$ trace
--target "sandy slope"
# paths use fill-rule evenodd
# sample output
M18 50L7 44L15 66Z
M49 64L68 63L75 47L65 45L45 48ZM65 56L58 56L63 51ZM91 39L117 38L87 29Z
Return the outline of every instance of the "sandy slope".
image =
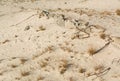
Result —
M6 0L1 0L0 5L0 81L119 81L120 79L120 20L120 0L85 0L87 1L81 0L42 0L30 2L31 1L19 2L13 2L13 0L5 1Z

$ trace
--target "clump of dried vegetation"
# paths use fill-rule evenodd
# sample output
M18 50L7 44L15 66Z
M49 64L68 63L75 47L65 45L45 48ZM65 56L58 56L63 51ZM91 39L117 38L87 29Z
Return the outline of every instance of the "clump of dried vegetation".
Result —
M104 70L105 67L102 65L98 65L94 67L94 70L97 72L102 72L100 71Z
M65 47L63 44L59 44L60 49L64 50L62 51L70 52L74 52L69 46L68 48L69 42L65 42L67 41L63 42L65 43Z
M33 56L33 61L36 57L37 58L45 53L49 52L50 53L54 51L55 51L55 47L53 45L49 45L51 46L48 46L45 48L39 53Z
M29 60L25 58L21 58L20 60L22 65L23 64L27 61Z
M85 73L86 71L86 69L84 68L80 68L79 71L79 73Z
M88 50L88 54L91 56L95 54L96 53L96 49L92 47L91 46Z
M63 51L72 52L74 51L71 49L72 48L62 46L60 47Z
M40 64L41 68L43 68L47 66L49 64L45 61L42 61Z
M88 49L88 53L89 55L93 55L99 52L105 48L111 43L109 42L107 43L102 47L96 50L95 48L91 47Z
M106 38L106 34L102 33L101 35L100 33L100 38L105 39Z
M47 29L43 26L39 26L39 29L35 31L37 32L41 31L45 31Z
M60 64L59 68L61 69L60 72L62 74L67 70L67 66L68 62L67 60L61 60L62 63Z
M117 15L120 16L120 9L117 9L116 12Z
M85 75L87 75L87 77L95 75L98 77L105 75L111 68L109 67L107 68L106 69L104 65L97 65L94 67L94 71L93 72L89 72Z
M14 64L10 66L13 68L15 68L19 66Z
M62 61L61 59L61 63L59 67L60 70L60 74L64 74L68 68L69 68L71 64L69 64L67 60L63 59Z
M21 71L21 76L25 76L23 77L30 75L30 72L28 71L23 71L22 73Z

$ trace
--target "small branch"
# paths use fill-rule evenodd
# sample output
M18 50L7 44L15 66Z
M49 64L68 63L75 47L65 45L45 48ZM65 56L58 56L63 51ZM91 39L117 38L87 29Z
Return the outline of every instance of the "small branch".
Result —
M96 76L93 80L94 80L98 77L100 77L106 74L110 71L111 67L109 67L104 70L98 73L95 73L89 76L97 75Z
M107 72L108 74L108 71L112 68L109 67L99 73L95 75L97 75L97 77L99 77L106 74Z
M94 54L98 53L99 52L105 48L111 43L109 42L107 43L101 48L95 51Z
M10 27L18 25L22 23L36 15L38 14L34 14L25 19L14 25L11 25Z

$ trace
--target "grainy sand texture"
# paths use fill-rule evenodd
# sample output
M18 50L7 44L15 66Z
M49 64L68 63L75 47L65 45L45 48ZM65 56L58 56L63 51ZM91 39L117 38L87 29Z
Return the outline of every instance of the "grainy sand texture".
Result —
M0 0L0 81L120 81L120 0Z

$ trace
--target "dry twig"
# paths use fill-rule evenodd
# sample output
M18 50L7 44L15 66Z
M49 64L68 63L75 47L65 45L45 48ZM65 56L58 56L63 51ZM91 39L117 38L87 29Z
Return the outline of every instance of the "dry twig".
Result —
M11 27L16 26L22 23L36 15L38 14L34 14L30 16L25 19L14 25L9 26Z

